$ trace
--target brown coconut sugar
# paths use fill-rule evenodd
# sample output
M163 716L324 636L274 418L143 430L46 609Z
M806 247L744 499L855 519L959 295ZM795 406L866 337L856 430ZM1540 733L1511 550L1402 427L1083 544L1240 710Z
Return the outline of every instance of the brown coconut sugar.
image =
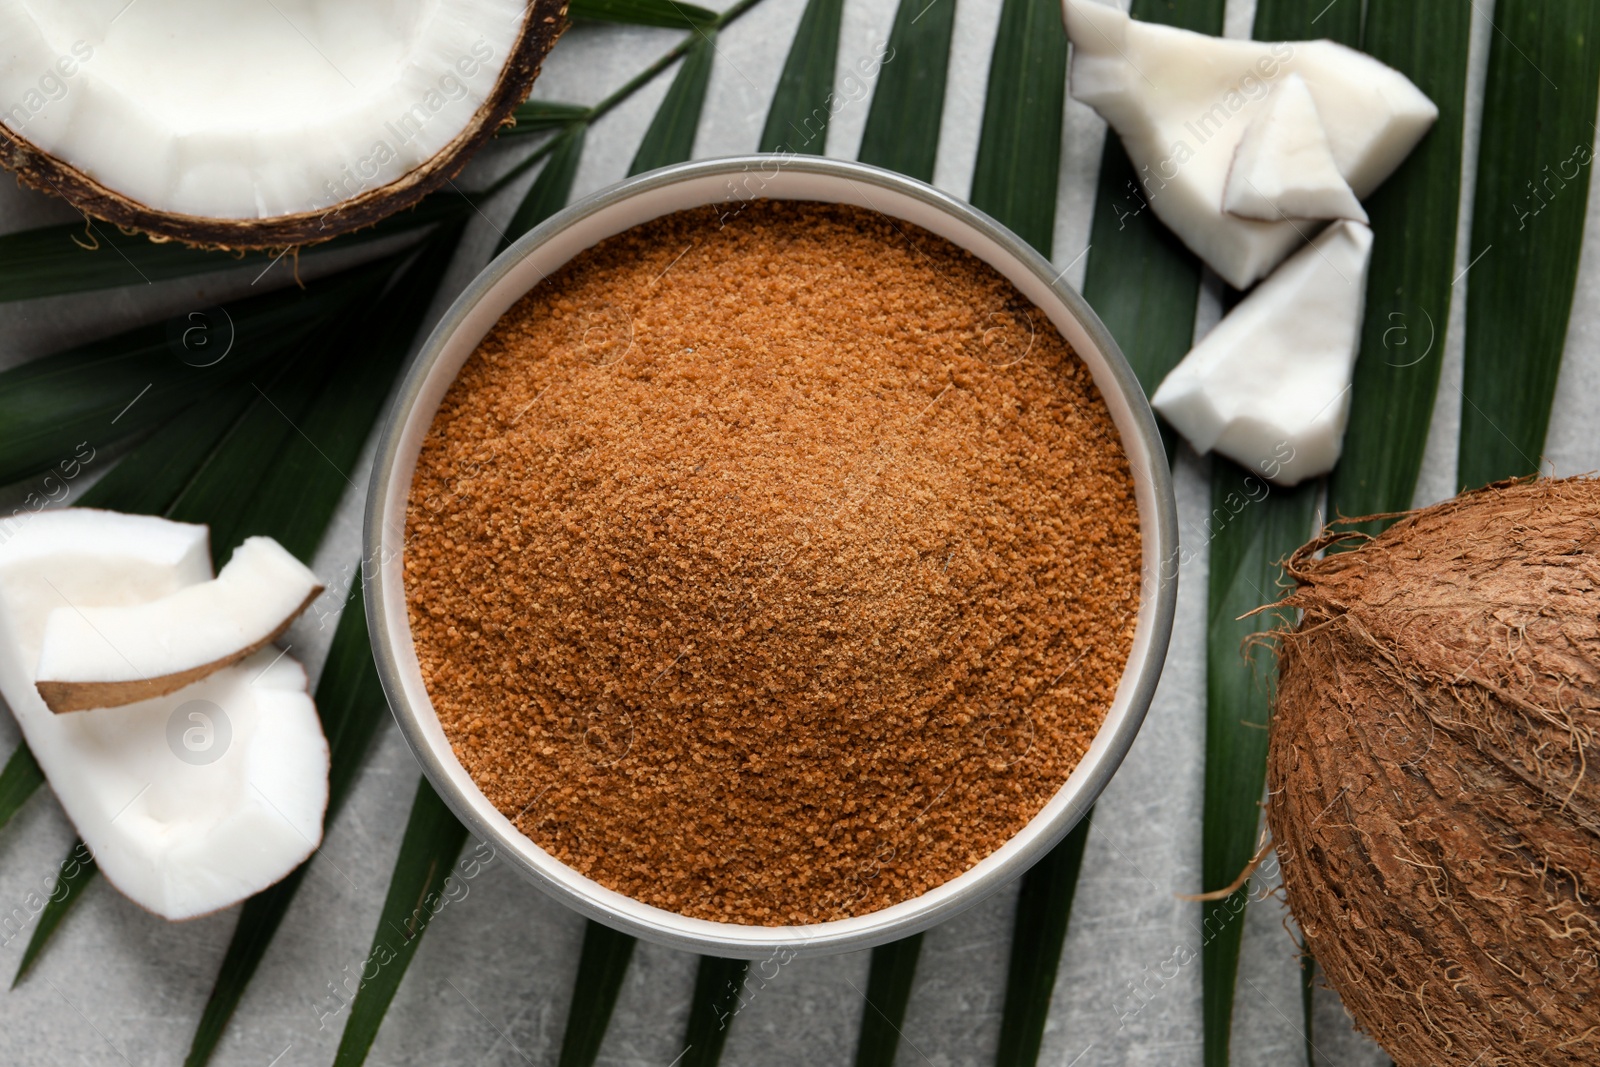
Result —
M852 207L753 200L734 212L709 208L674 214L607 239L534 288L498 322L452 384L425 441L411 489L405 569L411 625L424 680L455 753L491 802L544 850L611 889L687 916L757 925L812 923L871 912L920 894L967 870L1018 832L1056 792L1085 753L1111 702L1130 650L1139 598L1140 538L1128 461L1088 370L1041 312L981 261L915 226Z

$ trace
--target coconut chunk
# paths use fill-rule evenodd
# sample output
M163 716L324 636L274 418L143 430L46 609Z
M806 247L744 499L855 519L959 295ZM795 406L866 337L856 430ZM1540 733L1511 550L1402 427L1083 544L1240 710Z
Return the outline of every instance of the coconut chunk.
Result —
M171 693L245 657L275 640L323 589L312 572L272 538L246 538L215 579L183 588L160 599L138 604L95 607L59 606L47 617L37 671L37 688L48 707L59 713L122 705Z
M142 604L211 580L205 527L82 508L38 513L0 537L0 691L63 807L109 882L144 908L170 919L190 918L232 905L283 878L310 854L320 841L327 798L328 751L301 665L270 647L171 694L125 706L70 715L53 714L37 693L35 674L48 617L63 604L85 609Z
M1373 231L1361 223L1345 221L1333 224L1265 280L1189 352L1160 385L1150 403L1201 453L1216 451L1285 487L1330 471L1340 456L1364 302Z
M1139 175L1140 193L1157 216L1188 246L1232 286L1247 289L1303 242L1303 224L1243 218L1223 212L1227 178L1245 131L1264 108L1273 83L1297 72L1309 90L1339 173L1358 198L1367 196L1395 169L1435 121L1438 108L1404 76L1365 54L1328 41L1274 43L1225 39L1133 20L1115 8L1082 0L1067 0L1065 21L1074 50L1071 72L1072 95L1093 107L1117 131Z
M0 161L37 188L57 193L97 216L183 240L232 247L270 247L322 240L407 206L447 180L526 96L541 61L564 23L562 0L204 0L149 0L110 4L96 0L0 0Z
M1267 221L1287 219L1350 219L1366 223L1368 218L1357 197L1339 171L1311 94L1300 74L1292 72L1275 84L1262 110L1249 123L1236 151L1224 196L1224 210L1236 216Z

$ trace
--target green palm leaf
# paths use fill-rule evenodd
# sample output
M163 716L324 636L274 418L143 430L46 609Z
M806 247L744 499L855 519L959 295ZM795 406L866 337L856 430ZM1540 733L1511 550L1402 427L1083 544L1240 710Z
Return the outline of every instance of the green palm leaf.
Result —
M414 261L365 318L351 315L346 328L334 335L334 370L296 419L274 461L259 482L238 526L246 534L265 530L302 559L310 559L323 538L335 504L346 491L356 490L352 477L359 454L372 429L453 255L464 225L455 222L424 244Z
M232 253L194 248L174 242L156 242L138 234L125 234L110 225L86 219L83 223L53 225L0 236L0 302L29 299L110 288L141 285L193 275L248 267L265 274L270 266L279 285L290 277L294 258L267 252ZM313 255L350 248L416 231L445 219L463 217L470 208L458 194L451 192L426 196L416 207L396 214L372 226L308 247L302 254Z
M23 805L44 782L44 776L26 743L22 741L15 749L0 772L0 828L4 827Z
M1032 1067L1037 1061L1090 826L1091 810L1061 843L1023 877L1018 899L1001 1022L1001 1035L995 1062L998 1067Z
M45 905L40 911L38 920L11 984L14 989L33 967L49 940L69 911L99 871L92 854L81 840L75 839L66 856L58 866L57 878Z
M231 383L226 388L191 405L152 433L79 498L77 505L137 513L164 514L198 473L207 458L260 397L253 382L248 380Z
M170 323L156 323L39 359L0 374L0 485L57 465L64 457L72 457L80 442L87 441L93 449L158 425L196 400L252 372L267 361L297 349L351 299L371 290L389 267L358 268L309 285L305 291L289 289L238 302L226 308L226 316L196 312L204 321L183 317ZM197 357L195 347L186 348L186 331L201 330L232 346L224 358L205 366L192 366L180 358L211 359L209 351ZM187 344L196 345L201 334L188 333Z
M993 50L982 126L969 199L1047 256L1052 249L1060 164L1061 134L1065 95L1067 43L1060 4L1052 0L1004 0Z
M696 37L643 138L628 170L630 176L690 158L713 66L716 29L696 31Z
M1343 455L1329 482L1329 514L1350 516L1401 511L1410 507L1420 469L1443 357L1444 332L1450 316L1459 195L1470 0L1418 3L1414 0L1370 0L1363 42L1366 51L1410 77L1440 108L1440 119L1421 144L1366 204L1376 237L1370 268L1360 352L1356 366Z
M1326 38L1356 48L1361 41L1363 0L1337 0L1324 4L1301 3L1296 0L1271 0L1258 4L1252 29L1253 38L1265 41L1296 41Z
M1229 886L1255 855L1268 742L1268 721L1275 664L1270 654L1249 642L1258 634L1285 622L1276 611L1240 618L1282 595L1280 562L1312 535L1319 484L1313 480L1289 491L1269 487L1261 478L1218 456L1213 458L1212 515L1229 516L1211 530L1207 628L1206 733L1202 859L1203 890L1212 891ZM1226 1067L1235 987L1249 884L1225 899L1202 904L1202 972L1205 1064L1209 1067Z
M591 920L586 923L585 935L557 1067L591 1067L596 1060L637 942L635 938Z
M675 0L571 0L567 13L573 18L672 28L691 29L713 23L717 18L717 13L696 5Z
M215 567L224 565L242 540L255 533L273 533L272 527L246 526L246 517L254 508L262 480L270 476L272 460L292 441L311 402L333 375L337 346L330 341L337 333L302 351L273 379L250 383L256 395L242 415L165 512L176 521L203 523L210 525L210 549Z
M514 112L515 125L502 128L496 135L501 138L512 137L564 127L573 122L585 120L589 115L590 109L582 105L556 102L530 100L518 106Z
M1469 489L1502 478L1532 473L1539 468L1565 340L1581 250L1595 135L1594 123L1600 71L1600 6L1583 0L1505 0L1495 6L1479 151L1467 285L1465 352L1458 485Z
M570 126L556 138L548 161L535 180L510 221L497 248L497 255L519 237L562 208L568 200L581 157L588 127L587 123L577 123Z
M932 182L940 135L957 0L900 0L858 151L858 160L928 182Z
M677 1062L677 1067L717 1067L733 1020L741 1009L749 961L710 956L700 956L684 1039L684 1050Z
M786 152L821 155L825 149L844 0L808 0L780 76L757 150L764 152Z
M387 1010L431 920L444 903L447 879L466 839L466 831L424 778L419 783L368 959L377 966L374 978L362 981L351 1007L334 1062L335 1067L357 1067L364 1062Z
M855 1067L892 1067L902 1037L903 1024L924 936L920 933L873 949L855 1060Z

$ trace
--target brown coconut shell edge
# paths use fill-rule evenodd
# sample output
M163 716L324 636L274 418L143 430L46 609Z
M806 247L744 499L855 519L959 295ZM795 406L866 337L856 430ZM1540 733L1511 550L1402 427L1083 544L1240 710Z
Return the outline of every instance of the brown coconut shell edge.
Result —
M1289 903L1312 954L1356 1021L1403 1067L1594 1064L1600 1036L1600 778L1590 746L1600 730L1600 481L1542 479L1500 483L1409 514L1374 540L1333 530L1297 551L1286 567L1299 586L1284 602L1305 610L1299 626L1278 634L1280 674L1268 764L1268 813ZM1315 552L1349 536L1360 542L1356 550L1316 559ZM1433 589L1395 579L1421 570L1436 580Z
M532 0L520 34L494 88L468 124L447 145L421 165L389 182L323 209L262 219L221 219L159 211L115 192L70 164L36 147L10 129L0 124L0 165L14 172L20 184L60 197L88 216L144 233L157 241L174 240L191 246L223 250L281 249L313 244L371 225L413 205L457 175L474 154L527 97L543 61L566 25L567 0Z

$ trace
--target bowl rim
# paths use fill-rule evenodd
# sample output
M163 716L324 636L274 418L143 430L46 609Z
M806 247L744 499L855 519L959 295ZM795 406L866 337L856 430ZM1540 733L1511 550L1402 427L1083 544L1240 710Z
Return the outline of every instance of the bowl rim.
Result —
M926 183L869 165L817 156L758 154L696 161L664 167L608 186L556 213L505 248L464 287L412 358L390 403L379 436L364 514L362 581L369 636L379 679L401 733L435 792L475 837L507 856L521 875L586 917L660 944L700 953L753 959L827 954L864 949L920 932L974 905L1019 877L1083 821L1130 749L1151 704L1163 667L1175 614L1178 574L1178 524L1172 478L1160 433L1142 387L1115 340L1087 302L1035 248L982 211ZM754 926L697 919L647 905L600 886L539 848L472 787L469 795L451 775L450 764L462 770L447 742L441 750L426 728L440 729L430 702L419 708L407 697L401 660L390 624L410 638L405 598L385 594L385 569L400 567L400 552L391 552L384 520L409 418L452 338L484 297L531 253L573 225L606 208L662 188L698 179L772 170L861 183L916 200L984 236L1043 284L1094 344L1132 424L1117 426L1136 486L1144 479L1153 497L1150 516L1140 506L1142 550L1139 622L1151 624L1142 658L1137 636L1118 689L1129 695L1124 711L1115 723L1116 698L1080 765L1040 812L1001 848L1023 842L1004 862L923 907L918 904L979 867L907 901L865 915L802 926ZM1066 805L1041 825L1045 810L1071 788ZM1108 383L1097 371L1094 378L1105 399ZM1135 461L1135 441L1148 463Z

